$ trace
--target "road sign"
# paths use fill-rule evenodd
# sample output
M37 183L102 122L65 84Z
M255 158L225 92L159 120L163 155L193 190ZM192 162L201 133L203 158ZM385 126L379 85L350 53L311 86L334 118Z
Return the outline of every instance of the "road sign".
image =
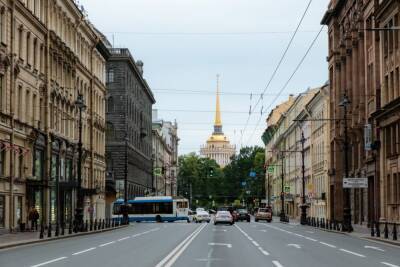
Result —
M289 193L290 191L290 186L289 185L285 185L284 188L285 193Z
M343 178L343 188L368 188L368 178Z
M244 180L241 184L242 186L246 186L246 182Z
M252 171L249 173L250 178L251 177L256 177L256 172Z
M154 175L157 176L161 176L162 172L162 168L154 168Z

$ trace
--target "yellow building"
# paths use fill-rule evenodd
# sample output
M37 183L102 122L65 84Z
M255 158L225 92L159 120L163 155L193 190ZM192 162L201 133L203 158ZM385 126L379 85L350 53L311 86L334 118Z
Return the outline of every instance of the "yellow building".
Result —
M221 117L220 102L219 87L218 76L217 78L217 84L216 103L216 107L214 127L214 131L211 135L206 142L206 145L202 146L200 150L200 154L205 157L215 160L222 168L229 164L231 160L231 158L235 153L236 149L234 145L231 145L229 139L224 134L222 130L222 122Z

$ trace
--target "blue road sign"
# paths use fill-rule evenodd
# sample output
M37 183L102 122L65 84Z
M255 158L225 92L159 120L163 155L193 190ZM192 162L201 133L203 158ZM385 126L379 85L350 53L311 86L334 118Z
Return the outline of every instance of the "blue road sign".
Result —
M250 178L251 177L256 177L256 172L252 171L249 173Z

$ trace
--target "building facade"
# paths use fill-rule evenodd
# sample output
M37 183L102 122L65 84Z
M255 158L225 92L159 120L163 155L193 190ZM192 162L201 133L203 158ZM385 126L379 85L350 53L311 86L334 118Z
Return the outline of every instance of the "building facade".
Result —
M320 88L310 89L295 98L291 97L285 102L275 108L269 115L267 121L268 126L263 136L263 140L266 146L265 150L266 156L266 191L275 213L280 214L282 206L281 194L284 193L284 213L290 217L295 218L300 217L303 194L303 187L302 183L303 175L303 151L304 155L305 201L308 206L307 215L322 218L329 218L327 206L329 197L327 188L328 182L328 165L329 155L327 154L328 122L324 119L328 110L329 92L329 85ZM301 139L304 138L304 147Z
M0 36L1 40L0 55L0 228L13 230L18 228L19 224L27 223L28 209L35 207L40 215L40 223L70 223L76 206L77 178L78 109L75 103L79 93L83 95L86 109L83 113L83 133L84 161L82 165L82 184L84 195L84 219L104 218L105 130L105 64L108 54L102 41L102 36L87 19L84 14L73 1L26 1L0 1Z
M400 217L400 183L397 152L399 121L397 117L400 92L399 71L399 30L389 30L390 27L399 27L399 1L347 1L337 0L331 1L322 23L328 25L329 43L329 52L328 57L331 88L330 99L331 132L330 191L333 198L330 207L333 218L341 220L343 216L343 196L342 179L344 175L343 143L345 139L343 126L344 110L340 105L345 95L350 101L348 108L348 118L350 147L349 152L350 177L363 177L368 179L368 188L352 189L350 202L353 222L360 224L369 224L373 221L399 221Z
M222 130L222 124L220 106L219 84L217 80L216 108L214 127L214 131L207 141L205 145L200 148L200 155L211 159L215 160L220 167L223 168L231 162L231 156L235 155L236 149L234 145L231 145L229 140L227 136L225 136Z
M111 174L107 177L110 179L109 184L115 182L115 188L116 198L124 198L126 189L128 199L132 199L136 196L143 196L151 193L153 189L152 182L152 106L155 102L152 92L143 76L143 63L135 60L127 48L109 48L111 55L107 63L107 90L106 123L107 127L106 144L107 173ZM111 205L113 198L110 198L107 204ZM127 188L125 188L125 179L127 179Z

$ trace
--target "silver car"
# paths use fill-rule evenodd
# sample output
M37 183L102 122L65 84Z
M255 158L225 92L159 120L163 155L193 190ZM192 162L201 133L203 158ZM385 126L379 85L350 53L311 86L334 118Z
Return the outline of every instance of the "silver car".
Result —
M234 222L233 217L229 211L218 211L214 219L214 225L221 224L228 224L233 225Z

